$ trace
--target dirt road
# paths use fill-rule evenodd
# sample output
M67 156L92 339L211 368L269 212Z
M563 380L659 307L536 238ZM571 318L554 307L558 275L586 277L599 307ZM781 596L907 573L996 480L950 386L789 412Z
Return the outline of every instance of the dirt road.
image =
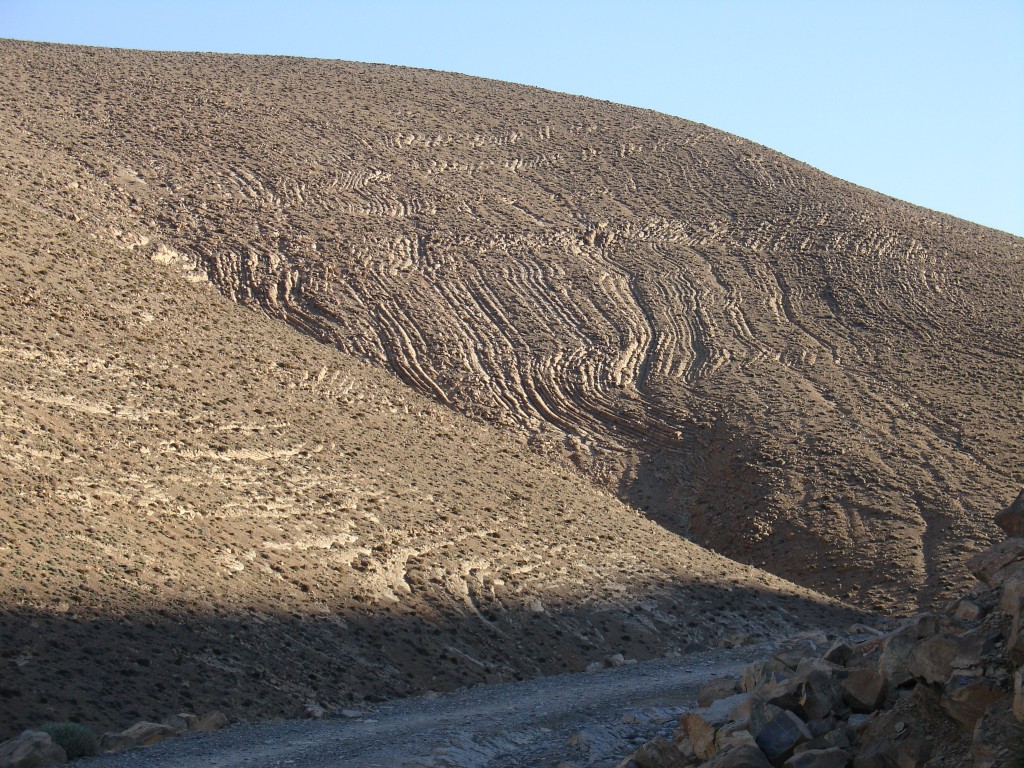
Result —
M563 761L576 766L614 766L637 745L661 732L670 733L681 710L694 700L700 687L714 677L739 674L746 664L771 652L765 645L712 651L677 659L652 661L589 673L556 676L515 683L478 687L443 695L413 698L385 703L359 717L342 717L321 721L292 721L276 724L239 724L212 734L170 740L146 749L94 758L80 763L85 768L192 768L203 766L222 768L260 767L317 768L420 766L480 768L556 766Z

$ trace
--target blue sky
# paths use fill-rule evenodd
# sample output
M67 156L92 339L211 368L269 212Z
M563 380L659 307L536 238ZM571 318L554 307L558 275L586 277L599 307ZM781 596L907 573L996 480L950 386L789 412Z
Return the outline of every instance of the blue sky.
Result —
M91 2L87 0L0 0L0 37L133 48L283 54L388 63L453 71L528 84L650 108L707 124L752 139L840 177L902 199L1024 236L1024 0L846 0L684 0L655 2L439 0L338 0L334 2L249 0Z

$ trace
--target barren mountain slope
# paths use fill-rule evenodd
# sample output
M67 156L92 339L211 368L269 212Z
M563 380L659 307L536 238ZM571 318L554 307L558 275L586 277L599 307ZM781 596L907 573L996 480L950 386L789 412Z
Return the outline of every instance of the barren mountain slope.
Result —
M580 668L615 651L641 658L852 619L831 600L707 551L666 531L584 479L530 453L525 444L437 405L387 374L221 297L205 280L187 280L164 248L136 248L47 211L52 181L70 173L68 157L51 156L38 176L27 164L39 156L34 138L0 126L0 163L23 182L0 190L0 659L0 738L48 719L81 718L107 729L180 711L219 708L233 716L293 716L309 698L330 704Z
M1024 480L1020 381L1024 375L1024 243L1021 239L908 205L835 179L756 144L693 123L633 108L456 75L383 66L284 58L132 52L7 42L0 45L0 124L24 141L31 169L5 168L4 184L38 183L53 193L45 204L87 232L115 228L143 257L159 242L172 248L158 257L192 267L228 296L286 320L315 338L387 367L437 401L508 428L556 462L570 462L669 528L735 557L864 605L910 608L959 585L962 558L990 536L987 511L1006 502Z

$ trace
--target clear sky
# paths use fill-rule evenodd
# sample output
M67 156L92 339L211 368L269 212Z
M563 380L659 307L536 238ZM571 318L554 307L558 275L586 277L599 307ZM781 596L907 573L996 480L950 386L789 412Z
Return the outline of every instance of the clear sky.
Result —
M595 0L448 0L245 0L119 0L0 0L0 37L146 49L285 54L395 64L452 71L539 86L653 109L707 124L762 143L837 176L902 199L1024 236L1024 0L677 0L618 2Z

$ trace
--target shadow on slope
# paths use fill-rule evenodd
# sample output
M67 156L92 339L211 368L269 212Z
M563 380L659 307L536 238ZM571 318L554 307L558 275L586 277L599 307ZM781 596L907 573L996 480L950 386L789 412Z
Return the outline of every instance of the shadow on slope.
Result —
M78 720L102 730L121 729L140 719L157 720L180 711L204 712L215 708L240 719L271 719L301 716L304 704L314 699L328 708L487 683L580 670L614 652L640 660L686 653L710 647L748 643L814 628L844 627L865 615L802 597L739 587L668 584L614 605L567 601L561 605L534 604L507 610L495 605L475 613L440 605L420 614L402 605L319 615L286 614L249 607L244 614L216 608L199 613L177 606L123 616L79 615L12 609L0 614L0 740L46 720Z

